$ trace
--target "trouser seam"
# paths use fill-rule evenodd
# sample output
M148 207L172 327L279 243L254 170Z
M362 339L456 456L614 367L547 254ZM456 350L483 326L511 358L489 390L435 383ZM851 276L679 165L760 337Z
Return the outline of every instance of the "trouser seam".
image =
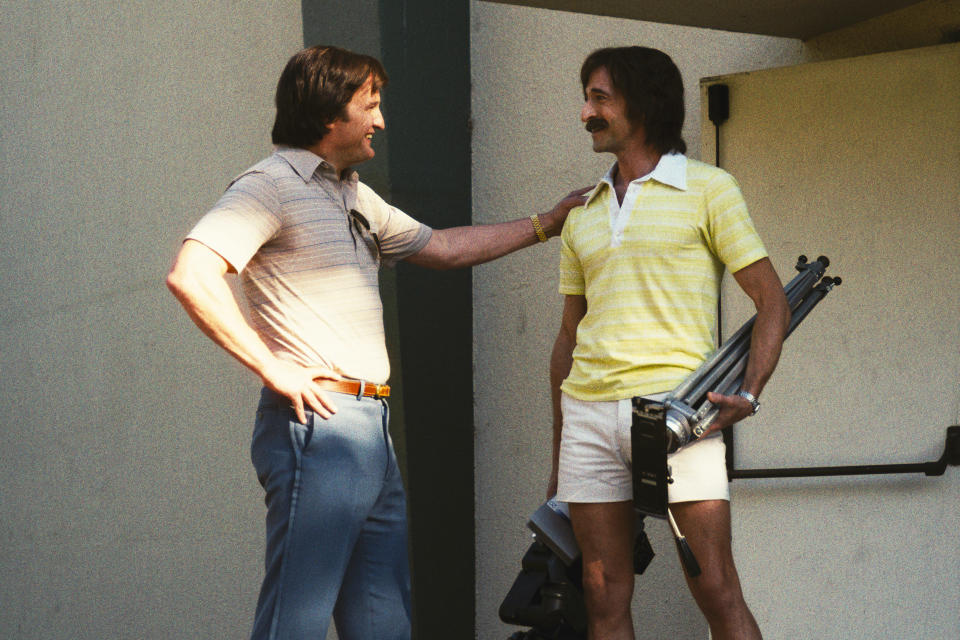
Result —
M287 528L284 538L280 572L278 579L277 592L269 635L270 640L277 640L280 615L283 599L283 589L288 561L289 546L293 537L297 508L299 500L299 490L301 479L302 460L300 451L297 445L296 439L292 424L288 422L290 442L296 461L294 475L290 490L291 494Z

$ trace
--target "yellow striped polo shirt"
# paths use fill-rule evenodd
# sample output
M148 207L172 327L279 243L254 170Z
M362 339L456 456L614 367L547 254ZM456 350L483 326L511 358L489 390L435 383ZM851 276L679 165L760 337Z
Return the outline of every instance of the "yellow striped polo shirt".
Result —
M688 376L715 348L716 309L724 266L733 273L768 255L749 216L737 182L724 170L675 154L663 156L654 171L630 184L622 205L618 204L613 185L613 167L589 196L584 206L571 211L562 232L559 293L586 296L587 312L578 327L571 371L560 388L575 398L590 401L615 400L670 390Z

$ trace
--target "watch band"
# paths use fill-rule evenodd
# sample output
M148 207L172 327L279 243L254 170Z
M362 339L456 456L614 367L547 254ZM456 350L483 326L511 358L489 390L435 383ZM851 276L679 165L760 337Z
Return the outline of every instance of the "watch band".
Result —
M741 390L736 394L751 403L752 409L751 415L755 415L759 411L760 404L756 397L750 393L744 390Z

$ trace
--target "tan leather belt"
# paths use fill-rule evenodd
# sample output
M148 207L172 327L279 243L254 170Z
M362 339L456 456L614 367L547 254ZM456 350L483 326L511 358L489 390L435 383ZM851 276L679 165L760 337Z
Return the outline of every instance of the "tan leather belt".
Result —
M381 398L389 397L391 388L387 385L380 385L372 383L363 383L359 381L349 380L340 380L316 379L314 382L321 388L327 390L357 396L361 395L366 397Z

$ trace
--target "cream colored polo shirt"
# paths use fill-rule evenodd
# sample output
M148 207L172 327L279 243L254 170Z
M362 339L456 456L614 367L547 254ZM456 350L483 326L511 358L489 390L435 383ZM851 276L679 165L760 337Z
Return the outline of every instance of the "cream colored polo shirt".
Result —
M383 314L378 281L380 262L390 265L422 249L431 238L431 229L383 201L352 172L339 177L331 165L308 150L280 147L276 152L241 175L187 236L218 252L239 274L252 326L275 355L304 366L324 366L350 378L385 384L390 370L384 334Z

